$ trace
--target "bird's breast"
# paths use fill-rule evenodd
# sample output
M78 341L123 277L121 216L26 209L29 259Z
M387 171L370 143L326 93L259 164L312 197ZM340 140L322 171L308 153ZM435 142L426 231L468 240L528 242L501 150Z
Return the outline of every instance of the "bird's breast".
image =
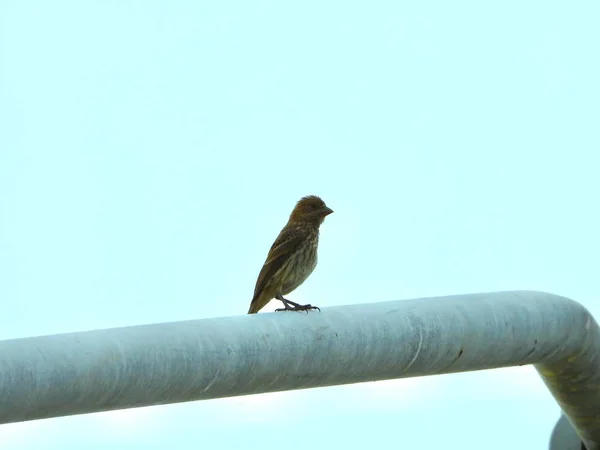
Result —
M293 291L307 279L316 267L318 258L317 254L318 240L318 234L310 236L301 244L290 258L288 262L282 270L282 293L285 295Z

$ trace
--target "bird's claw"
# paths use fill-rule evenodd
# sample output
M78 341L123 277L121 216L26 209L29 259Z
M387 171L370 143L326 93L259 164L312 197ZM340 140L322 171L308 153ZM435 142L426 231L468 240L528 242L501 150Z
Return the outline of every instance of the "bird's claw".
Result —
M308 315L308 311L316 309L320 312L321 311L319 307L310 305L311 304L306 304L308 305L300 305L293 307L289 307L279 308L275 310L275 312L286 311L305 311Z

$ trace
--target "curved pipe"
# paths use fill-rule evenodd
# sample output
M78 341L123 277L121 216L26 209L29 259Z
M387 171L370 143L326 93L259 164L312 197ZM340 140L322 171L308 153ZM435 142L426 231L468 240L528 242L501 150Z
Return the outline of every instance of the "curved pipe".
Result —
M597 323L583 306L566 298L542 292L519 291L464 295L322 308L322 312L245 315L83 332L0 341L0 423L4 423L178 402L371 381L533 364L589 450L600 449L600 335Z

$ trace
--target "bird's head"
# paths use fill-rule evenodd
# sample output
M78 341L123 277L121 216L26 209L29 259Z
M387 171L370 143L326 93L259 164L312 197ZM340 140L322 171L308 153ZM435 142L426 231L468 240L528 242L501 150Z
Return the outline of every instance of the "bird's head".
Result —
M305 222L314 223L318 225L322 224L326 216L334 212L328 207L320 197L314 195L310 195L302 198L298 201L290 216L290 222Z

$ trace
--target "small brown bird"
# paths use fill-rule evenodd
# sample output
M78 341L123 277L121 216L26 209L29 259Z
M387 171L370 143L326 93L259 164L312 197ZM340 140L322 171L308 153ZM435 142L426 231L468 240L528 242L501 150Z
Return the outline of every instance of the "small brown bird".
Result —
M283 297L299 287L309 276L317 266L317 251L319 236L319 228L326 216L334 212L318 196L310 195L299 200L291 214L287 223L281 231L272 246L258 277L248 314L254 314L261 310L270 300L274 298L281 301L285 307L275 311L306 311L319 308L310 304L302 305L291 301Z

